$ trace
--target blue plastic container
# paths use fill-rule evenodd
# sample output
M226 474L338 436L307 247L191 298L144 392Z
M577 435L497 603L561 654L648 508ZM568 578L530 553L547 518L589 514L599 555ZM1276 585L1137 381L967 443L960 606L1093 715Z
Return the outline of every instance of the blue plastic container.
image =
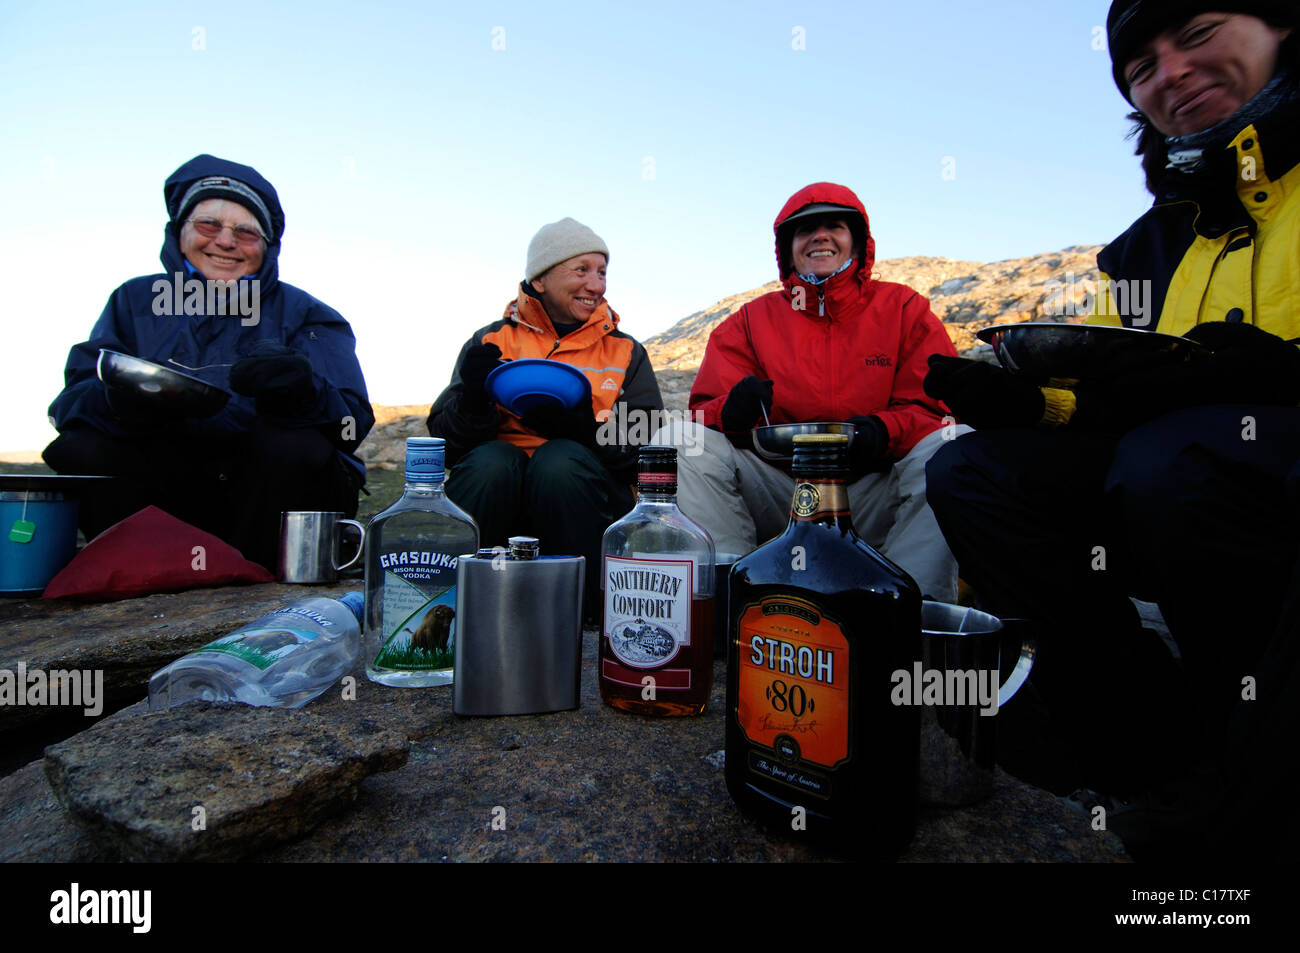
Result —
M61 492L45 490L0 490L0 595L11 596L40 594L60 570L70 562L76 551L78 503Z
M536 406L548 403L559 403L566 409L576 408L584 398L590 401L590 385L585 375L571 365L549 359L518 359L501 364L488 375L485 382L488 393L495 401L514 414L521 416Z

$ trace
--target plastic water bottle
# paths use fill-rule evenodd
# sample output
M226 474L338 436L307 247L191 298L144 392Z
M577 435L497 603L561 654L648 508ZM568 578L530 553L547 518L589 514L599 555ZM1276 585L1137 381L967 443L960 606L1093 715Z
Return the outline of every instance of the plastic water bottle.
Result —
M361 592L347 593L339 600L322 597L307 598L278 609L176 661L155 673L149 681L149 709L156 712L196 699L207 701L235 701L254 706L299 708L325 692L353 667L360 650L360 622L365 601Z

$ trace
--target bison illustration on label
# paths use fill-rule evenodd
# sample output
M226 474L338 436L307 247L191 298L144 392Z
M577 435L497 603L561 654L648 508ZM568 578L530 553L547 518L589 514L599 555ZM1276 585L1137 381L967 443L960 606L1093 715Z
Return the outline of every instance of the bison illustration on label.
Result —
M440 652L446 649L451 630L451 623L455 616L455 610L449 605L435 605L426 614L411 639L412 648L433 652Z

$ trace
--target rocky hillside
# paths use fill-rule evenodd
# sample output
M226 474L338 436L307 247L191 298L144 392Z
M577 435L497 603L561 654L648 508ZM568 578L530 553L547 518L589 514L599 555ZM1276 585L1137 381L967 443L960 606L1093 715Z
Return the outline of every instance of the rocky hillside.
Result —
M913 257L877 262L875 277L912 286L929 298L933 312L943 321L958 352L971 356L987 356L975 333L986 326L1033 320L1078 320L1082 317L1053 317L1050 312L1064 310L1051 304L1055 281L1067 287L1079 306L1078 295L1098 279L1095 257L1101 246L1074 246L1061 251L990 263L958 261L943 258ZM644 341L656 371L666 408L680 412L686 408L689 392L712 329L746 302L779 288L775 282L726 298L677 322L672 328ZM423 424L430 405L398 407L375 407L377 424L358 452L368 466L393 470L403 465L404 437L428 435Z

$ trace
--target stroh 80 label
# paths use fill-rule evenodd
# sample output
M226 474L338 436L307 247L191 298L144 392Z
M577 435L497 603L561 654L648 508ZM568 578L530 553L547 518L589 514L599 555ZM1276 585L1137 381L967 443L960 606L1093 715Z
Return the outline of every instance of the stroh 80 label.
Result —
M791 597L771 597L745 608L738 625L739 663L736 718L749 742L772 749L779 755L833 768L849 757L848 642L840 627L807 601Z

